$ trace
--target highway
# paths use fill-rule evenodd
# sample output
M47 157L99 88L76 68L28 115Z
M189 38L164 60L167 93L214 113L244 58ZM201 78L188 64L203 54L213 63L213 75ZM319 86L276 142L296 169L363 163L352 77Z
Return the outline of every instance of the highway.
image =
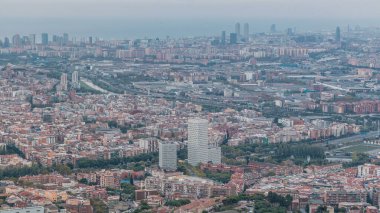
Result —
M357 135L352 136L338 139L333 140L329 140L328 143L329 144L342 144L350 142L358 142L364 140L366 138L372 138L377 136L378 135L378 131L373 131L365 133L364 133Z

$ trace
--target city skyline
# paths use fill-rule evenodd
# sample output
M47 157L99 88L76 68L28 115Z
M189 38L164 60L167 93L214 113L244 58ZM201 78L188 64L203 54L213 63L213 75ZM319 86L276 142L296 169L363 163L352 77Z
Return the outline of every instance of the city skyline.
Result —
M219 34L220 30L234 31L235 22L249 23L253 32L267 32L270 25L274 23L278 26L278 30L285 31L288 27L296 28L300 31L331 30L338 26L356 25L367 26L378 26L377 21L380 17L376 11L378 2L373 0L358 1L348 0L343 6L338 0L328 1L273 0L267 1L258 0L252 1L243 0L233 1L209 1L205 2L198 0L185 1L179 0L170 0L160 1L146 0L140 1L132 0L122 1L118 0L100 1L95 4L88 0L74 1L64 1L60 0L52 2L44 0L25 1L21 0L12 1L5 0L0 10L0 26L2 26L0 37L9 36L13 34L48 33L67 33L79 36L95 35L107 39L116 39L154 37L179 37L211 35Z
M0 11L0 213L43 212L66 213L180 213L184 212L211 213L267 212L286 213L380 213L380 23L380 0L106 0L3 0Z

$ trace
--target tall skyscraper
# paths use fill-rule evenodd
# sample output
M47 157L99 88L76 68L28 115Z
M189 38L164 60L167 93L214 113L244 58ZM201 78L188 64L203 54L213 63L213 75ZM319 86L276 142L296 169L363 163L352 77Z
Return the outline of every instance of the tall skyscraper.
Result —
M79 88L80 86L79 82L79 78L78 71L74 71L72 74L72 86L75 88Z
M177 168L177 146L175 143L171 142L159 142L159 167L164 170L171 171L175 171Z
M67 91L68 90L68 86L67 75L68 74L64 73L61 75L60 87L61 85L61 90Z
M49 40L48 35L48 33L42 33L41 36L41 41L42 45L48 45Z
M90 36L88 42L91 46L93 44L93 40L92 36Z
M237 44L237 34L235 33L230 33L230 44Z
M12 46L15 47L20 47L21 45L21 38L19 34L17 34L13 36L12 39Z
M336 27L335 39L336 43L339 43L341 40L341 36L340 27L338 27L340 26Z
M69 41L69 37L68 33L64 33L63 36L63 44L66 45L67 45Z
M287 36L292 36L293 35L293 31L292 28L287 28L286 32Z
M218 164L221 163L221 151L220 147L212 146L211 148L208 142L208 121L205 119L196 118L194 119L189 119L188 122L188 160L189 164L195 166L201 163L206 163L210 162Z
M195 119L189 119L188 122L188 163L194 166L198 165L200 163L207 163L208 161L208 121L204 119L197 118Z
M72 74L72 83L78 83L79 81L78 75L78 71L74 71Z
M34 34L30 34L29 37L30 45L35 46L36 42L36 35Z
M223 45L227 44L226 43L226 31L222 31L221 35L221 39L220 43Z
M10 46L10 42L8 37L5 37L4 40L3 47L5 48L9 48Z
M31 45L31 44L30 40L28 36L23 36L21 39L21 44L24 45Z
M235 26L235 34L236 32L238 39L241 35L241 32L240 23L236 23Z
M276 25L274 24L272 24L270 28L270 32L272 33L276 33Z
M246 23L244 25L244 37L245 41L248 41L249 37L249 25L250 24Z

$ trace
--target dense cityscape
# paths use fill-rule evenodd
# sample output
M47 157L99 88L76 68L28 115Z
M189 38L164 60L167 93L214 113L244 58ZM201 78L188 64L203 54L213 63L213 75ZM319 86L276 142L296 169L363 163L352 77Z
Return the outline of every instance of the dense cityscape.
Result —
M274 23L264 32L254 32L250 23L236 23L233 29L222 29L219 35L175 38L103 39L95 35L83 37L67 34L36 33L27 35L17 34L0 39L0 213L35 213L170 212L181 213L292 212L315 213L329 212L378 213L380 203L380 28L350 25L312 32L297 31L293 26L280 31Z

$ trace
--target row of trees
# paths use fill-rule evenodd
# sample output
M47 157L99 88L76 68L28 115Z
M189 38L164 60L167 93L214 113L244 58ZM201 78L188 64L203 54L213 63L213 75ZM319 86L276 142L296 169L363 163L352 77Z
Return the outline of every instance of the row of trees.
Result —
M361 165L362 165L369 162L370 160L369 156L367 154L363 153L358 153L354 152L352 155L352 162L343 163L343 167L345 168L354 167Z
M236 205L239 201L253 201L254 203L255 212L264 212L268 213L273 212L285 212L290 208L292 201L292 197L289 195L285 196L285 197L269 191L268 196L261 194L250 195L242 194L236 196L232 196L227 198L222 201L223 205L223 206L218 208L221 208L216 210L223 210L224 207L232 206Z
M207 178L218 182L224 183L228 183L230 181L231 177L231 173L229 172L212 172L206 169L205 171L204 169L204 172Z
M108 168L114 166L121 165L125 165L128 163L136 163L132 165L132 169L141 170L145 168L142 165L137 163L142 161L150 163L158 161L158 153L145 153L135 156L131 157L119 158L115 158L108 160L101 159L93 160L85 158L79 159L76 165L76 169L96 168L101 169ZM68 164L56 164L50 167L45 167L36 163L31 166L13 167L9 167L0 170L0 179L11 178L17 178L23 176L30 175L47 174L53 172L57 172L63 175L70 175L75 166Z
M187 199L182 199L178 200L170 200L165 203L165 206L177 207L189 204L190 202L191 204L191 201Z
M27 175L31 175L46 174L53 171L51 168L49 168L43 167L37 164L33 164L32 166L13 167L8 167L4 169L0 170L0 179L12 178L16 178Z
M61 174L62 175L70 175L72 172L72 165L56 164L50 167L45 167L38 164L32 164L32 166L31 166L13 167L15 166L5 168L0 170L0 179L7 178L17 178L23 176L30 175L47 174L53 172L57 172Z
M138 155L131 157L125 157L121 158L119 157L108 159L110 160L101 159L91 160L93 159L83 158L79 159L76 164L76 168L108 168L111 166L124 165L128 163L135 162L142 162L140 161L149 162L157 162L158 160L158 153L146 153Z
M281 144L280 144L276 152L276 156L282 158L287 158L291 156L293 156L296 158L305 158L309 156L311 157L309 158L319 159L323 159L325 158L324 149L321 147L304 144L297 145Z
M0 155L3 155L16 154L23 158L25 158L25 157L24 153L20 150L13 144L7 144L5 148L0 150Z
M111 128L118 128L120 129L122 133L126 133L130 130L136 129L140 128L144 126L143 124L139 124L135 126L131 126L130 124L119 125L116 120L110 120L112 121L108 121L107 123L110 129Z

